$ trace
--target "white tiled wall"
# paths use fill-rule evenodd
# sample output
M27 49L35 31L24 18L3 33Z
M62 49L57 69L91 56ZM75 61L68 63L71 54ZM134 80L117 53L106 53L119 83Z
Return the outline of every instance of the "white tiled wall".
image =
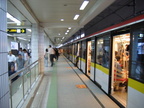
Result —
M40 62L41 67L40 65L40 71L43 72L44 72L44 32L43 28L40 27L39 30L39 39L38 43L39 43L38 47L39 51L39 58L41 58L41 64Z
M6 11L7 4L7 0L0 0L0 108L9 108L9 90L8 75L8 67L7 52L7 34L6 32L7 26L6 22L7 23L6 15L7 9Z
M38 30L38 25L36 24L32 24L32 35L31 42L32 56L32 62L36 62L34 61L38 60L38 35L39 37Z

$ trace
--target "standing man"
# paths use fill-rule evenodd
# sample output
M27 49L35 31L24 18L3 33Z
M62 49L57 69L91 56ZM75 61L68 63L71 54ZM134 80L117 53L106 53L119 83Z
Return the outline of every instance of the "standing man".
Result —
M49 52L50 56L51 68L53 65L54 60L53 60L55 56L55 52L53 48L52 49L51 45L49 45Z
M24 68L25 62L25 60L23 59L21 54L18 54L18 57L16 61L17 66L17 70L22 70L20 69ZM21 73L20 76L24 74L22 73Z
M23 48L19 48L18 54L19 54L23 55L21 56L24 57L24 53L22 49Z
M9 51L8 58L8 71L12 70L11 69L11 66L14 66L15 68L15 63L16 59L15 55L13 55L11 51Z

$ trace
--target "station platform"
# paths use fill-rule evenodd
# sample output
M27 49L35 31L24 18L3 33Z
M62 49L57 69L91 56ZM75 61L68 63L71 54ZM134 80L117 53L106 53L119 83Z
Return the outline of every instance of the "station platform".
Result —
M76 67L68 60L63 56L60 56L58 61L55 61L55 63L53 67L47 66L49 67L45 67L45 69L44 76L38 89L34 98L33 102L32 102L30 107L33 108L119 108L119 106L114 102L100 89L86 76Z

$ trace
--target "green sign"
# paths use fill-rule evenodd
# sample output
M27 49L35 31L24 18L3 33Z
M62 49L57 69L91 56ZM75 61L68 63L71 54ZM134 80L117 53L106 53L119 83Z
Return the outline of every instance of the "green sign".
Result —
M7 33L19 33L17 34L22 33L26 33L26 29L24 28L20 29L22 28L8 28L7 31Z

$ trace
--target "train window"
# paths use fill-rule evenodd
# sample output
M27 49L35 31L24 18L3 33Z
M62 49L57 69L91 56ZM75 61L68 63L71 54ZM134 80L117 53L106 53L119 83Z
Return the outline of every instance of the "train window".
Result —
M86 59L86 42L84 40L82 43L82 58L85 59Z
M110 44L110 40L109 36L108 36L101 38L97 39L97 44L96 59L96 63L97 63L103 66L108 68L109 66L109 56Z
M144 27L133 31L133 35L132 50L132 63L130 77L131 77L138 80L142 82L144 82Z

